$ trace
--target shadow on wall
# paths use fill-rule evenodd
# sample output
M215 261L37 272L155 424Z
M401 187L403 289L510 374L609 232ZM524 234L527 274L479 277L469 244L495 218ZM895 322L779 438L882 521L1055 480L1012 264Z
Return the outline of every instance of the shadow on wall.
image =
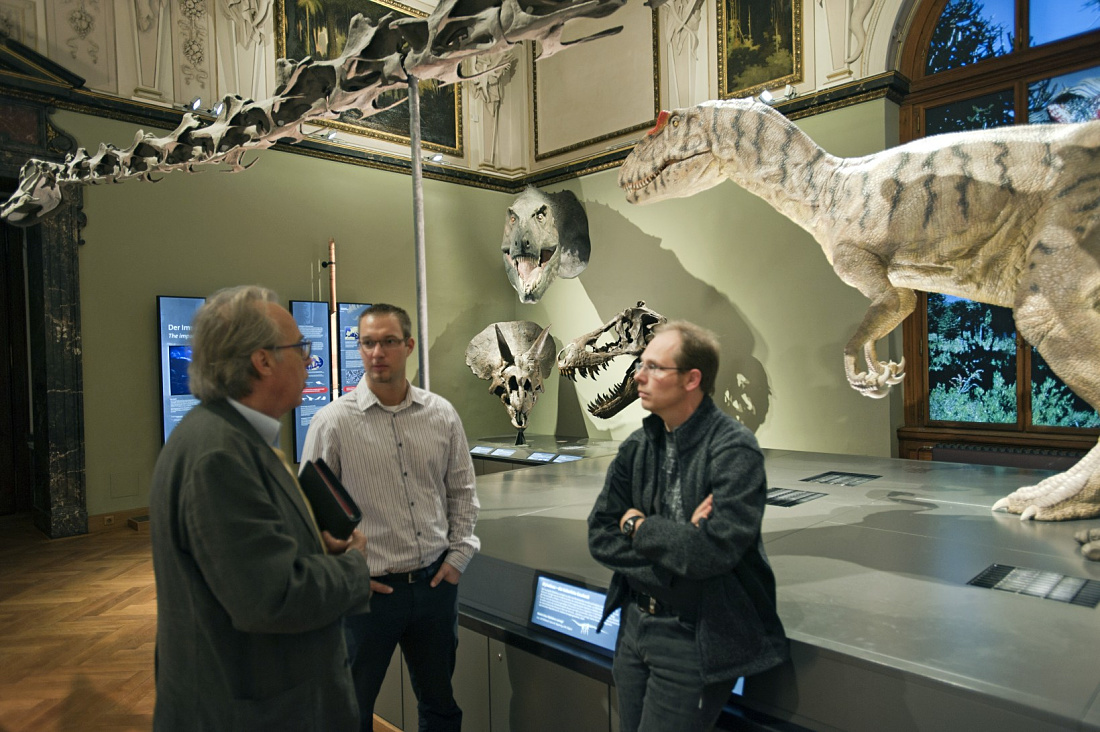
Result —
M590 264L580 278L603 323L640 300L669 319L686 319L717 333L721 348L721 361L714 398L717 405L755 433L765 420L770 402L770 390L766 373L761 363L753 357L754 336L739 312L724 294L687 272L673 252L661 248L659 239L644 232L612 208L602 204L585 203L594 248ZM629 365L623 357L612 366L612 373L621 374Z
M431 391L440 394L450 401L462 417L464 426L470 436L482 436L515 435L506 409L499 399L488 391L490 382L477 378L464 361L464 354L472 338L485 328L486 324L509 319L505 317L494 317L480 308L472 308L464 311L452 319L449 325L432 343Z

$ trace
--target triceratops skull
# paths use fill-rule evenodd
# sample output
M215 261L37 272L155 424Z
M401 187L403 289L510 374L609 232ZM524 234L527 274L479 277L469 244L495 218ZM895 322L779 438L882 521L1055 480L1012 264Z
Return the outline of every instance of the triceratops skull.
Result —
M487 327L471 340L466 350L466 363L477 377L491 381L489 390L500 398L506 407L513 426L520 431L520 442L539 394L544 391L543 382L551 373L554 365L554 343L549 334L550 326L543 328L532 321L509 321L496 323Z
M653 328L667 320L664 316L646 307L644 301L638 301L637 305L624 310L598 329L578 337L566 345L558 354L557 367L563 376L574 382L578 374L583 377L595 377L614 357L628 355L634 357L622 381L605 394L598 395L594 401L587 405L588 412L596 418L610 418L638 398L637 386L633 378L634 370L642 352L653 336ZM609 333L610 341L603 337Z
M519 195L508 209L502 245L503 262L510 282L519 295L520 301L526 303L538 302L557 276L574 279L587 267L591 249L586 212L574 194L569 191L547 194L533 187L529 187Z

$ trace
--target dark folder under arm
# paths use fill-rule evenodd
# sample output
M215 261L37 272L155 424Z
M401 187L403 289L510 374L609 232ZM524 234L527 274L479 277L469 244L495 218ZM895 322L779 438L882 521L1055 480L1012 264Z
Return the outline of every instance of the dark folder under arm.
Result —
M360 509L339 480L321 458L304 463L298 479L303 491L310 503L320 529L328 532L336 538L343 540L349 537L362 518Z

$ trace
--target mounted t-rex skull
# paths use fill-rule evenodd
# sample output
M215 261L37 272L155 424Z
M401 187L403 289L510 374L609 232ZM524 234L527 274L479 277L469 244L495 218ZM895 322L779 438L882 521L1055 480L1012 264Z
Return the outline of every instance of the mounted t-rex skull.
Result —
M667 320L664 316L645 306L645 301L638 301L637 305L626 309L598 329L578 337L565 346L558 354L557 367L563 376L575 382L577 374L584 377L595 377L614 357L630 355L633 359L622 381L605 394L601 394L587 406L587 411L595 417L607 419L618 413L638 397L637 386L632 376L642 352L653 336L653 328ZM605 334L612 334L609 342L604 338Z
M591 247L586 213L581 203L572 192L545 193L533 187L529 187L519 195L508 209L502 245L503 262L510 282L519 295L520 301L526 303L538 302L557 276L574 279L588 266Z
M512 424L520 433L516 444L521 444L524 431L539 394L544 391L543 382L552 372L554 364L554 343L549 334L550 326L543 328L532 321L510 321L495 323L487 327L471 340L466 350L466 363L475 375L482 379L491 380L489 391L498 396L507 408Z

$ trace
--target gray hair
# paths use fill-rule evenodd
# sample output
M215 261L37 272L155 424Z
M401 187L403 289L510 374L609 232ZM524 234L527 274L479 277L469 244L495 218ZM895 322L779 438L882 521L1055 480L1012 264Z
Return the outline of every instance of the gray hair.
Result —
M279 301L277 295L269 289L253 285L222 289L212 295L194 316L191 327L192 360L188 370L191 393L204 402L228 397L238 399L252 393L253 381L259 377L251 361L251 354L257 350L275 345L281 334L278 326L265 310L264 303Z
M704 394L713 395L719 366L719 346L717 336L711 331L684 320L677 320L664 323L654 328L654 333L673 331L679 333L681 340L680 347L675 359L678 368L687 370L698 369L701 373L700 387Z

